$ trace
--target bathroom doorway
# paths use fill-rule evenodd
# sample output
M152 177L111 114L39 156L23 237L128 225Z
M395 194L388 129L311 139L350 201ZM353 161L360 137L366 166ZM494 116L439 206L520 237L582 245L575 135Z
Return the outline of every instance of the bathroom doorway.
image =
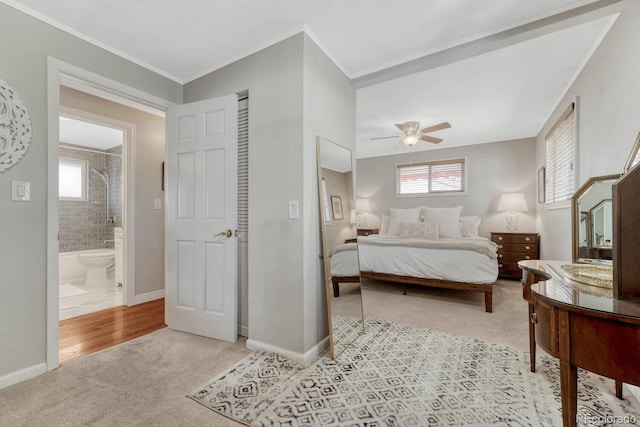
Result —
M126 129L132 125L116 122L112 119L61 105L59 120L59 279L59 320L64 320L125 304L126 284L124 277L124 241L123 232L125 205L124 191L125 185L124 173ZM71 97L84 96L68 88L61 88L61 103Z

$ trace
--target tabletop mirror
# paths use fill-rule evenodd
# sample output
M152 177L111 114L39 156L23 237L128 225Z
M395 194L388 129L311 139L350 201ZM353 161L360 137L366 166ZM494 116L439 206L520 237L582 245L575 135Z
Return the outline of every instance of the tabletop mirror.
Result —
M570 278L575 281L594 286L612 288L613 262L613 232L614 222L613 218L612 195L613 186L621 174L610 175L590 178L575 193L572 198L572 240L573 264L563 265L564 272Z
M636 139L624 168L624 173L626 173L636 165L640 162L640 132Z
M330 354L333 360L337 357L364 332L363 310L360 284L355 225L355 216L354 181L351 151L318 135L316 139L319 200L322 241L322 257L324 261L324 283L326 288L330 347Z
M590 178L574 195L572 199L573 245L573 263L612 264L613 232L612 187L621 174L610 175Z

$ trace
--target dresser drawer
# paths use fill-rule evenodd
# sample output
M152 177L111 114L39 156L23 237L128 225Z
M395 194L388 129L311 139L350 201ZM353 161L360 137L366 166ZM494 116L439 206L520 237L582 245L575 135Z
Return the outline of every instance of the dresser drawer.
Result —
M503 243L536 243L537 239L537 234L512 233L492 233L492 240L498 244Z
M516 263L522 260L527 260L538 259L537 252L516 252L502 253L498 252L498 262L511 262Z
M499 252L531 252L536 253L538 249L536 243L497 243Z

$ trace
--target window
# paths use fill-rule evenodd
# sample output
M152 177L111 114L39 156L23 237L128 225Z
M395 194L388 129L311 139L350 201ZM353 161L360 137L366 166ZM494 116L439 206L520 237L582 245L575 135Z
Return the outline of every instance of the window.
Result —
M59 200L87 200L87 182L86 161L71 159L59 159Z
M465 192L465 159L455 159L451 160L447 160L406 164L396 166L396 196L420 196L426 194L458 193Z
M575 112L573 102L546 136L546 195L545 200L546 204L552 204L566 201L571 198L575 190L575 170L574 166L575 156L576 135L575 126Z
M331 223L331 210L327 194L326 187L326 183L324 177L322 177L321 184L322 207L323 217L325 224L330 225Z

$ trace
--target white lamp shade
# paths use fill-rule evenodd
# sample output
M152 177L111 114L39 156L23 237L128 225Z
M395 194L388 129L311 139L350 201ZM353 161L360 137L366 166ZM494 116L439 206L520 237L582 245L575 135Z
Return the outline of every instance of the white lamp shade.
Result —
M501 196L497 209L498 212L507 211L519 211L523 212L528 210L524 195L523 193L506 193Z
M355 209L357 213L370 213L371 211L371 207L369 199L357 199L356 202L356 209Z

